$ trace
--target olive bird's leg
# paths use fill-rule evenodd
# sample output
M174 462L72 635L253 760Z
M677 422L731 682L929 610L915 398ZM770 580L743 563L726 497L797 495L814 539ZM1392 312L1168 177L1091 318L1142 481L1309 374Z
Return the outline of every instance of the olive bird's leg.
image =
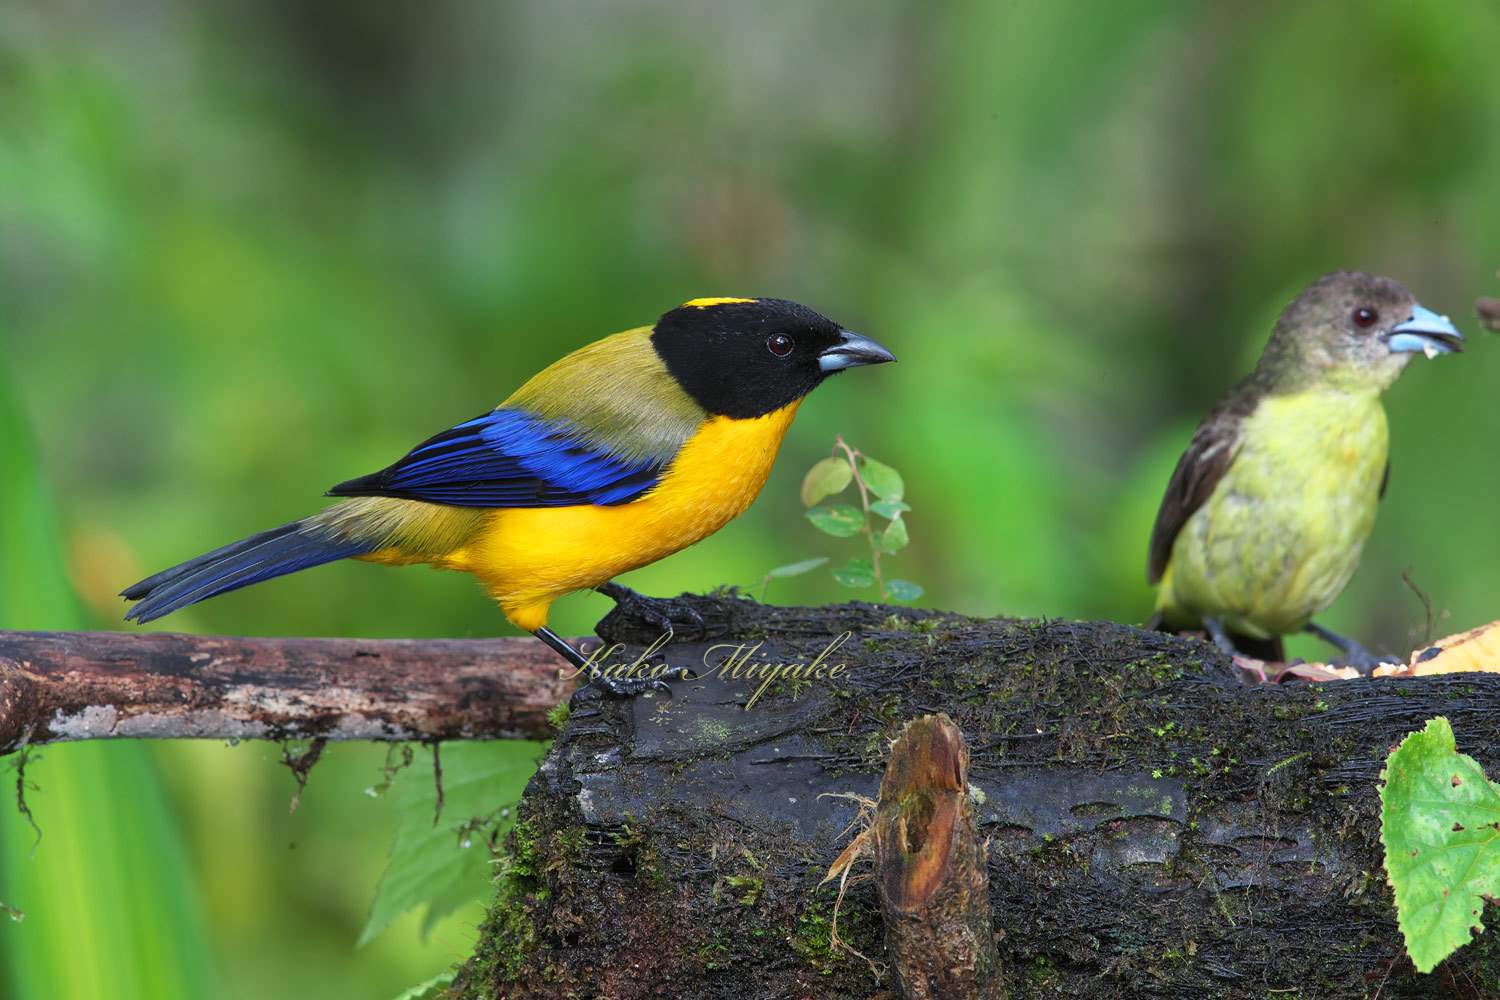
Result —
M1337 648L1344 655L1340 663L1353 667L1366 677L1371 674L1375 667L1385 662L1394 662L1375 655L1355 640L1340 635L1310 622L1305 626L1305 630Z
M1217 648L1232 658L1243 654L1238 650L1218 620L1210 617L1204 617L1203 622L1206 630L1209 634Z
M700 614L692 606L681 600L649 597L610 580L593 588L598 592L614 600L622 613L637 618L651 626L660 629L662 634L675 637L678 625L688 625L693 631L693 641L706 638L707 628Z
M662 691L671 697L671 689L664 680L639 677L612 677L603 674L598 665L574 648L549 628L544 626L532 633L538 638L566 659L589 679L585 685L575 690L569 701L570 707L575 707L579 703L603 697L628 698L648 692Z

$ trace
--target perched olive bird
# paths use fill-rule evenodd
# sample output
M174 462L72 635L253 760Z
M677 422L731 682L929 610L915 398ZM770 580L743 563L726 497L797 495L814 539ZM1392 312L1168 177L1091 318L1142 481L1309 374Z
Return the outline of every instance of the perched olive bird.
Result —
M423 564L475 574L513 624L538 636L610 694L631 694L664 684L600 677L586 659L547 627L549 607L560 595L592 587L617 599L645 600L610 580L708 537L747 508L761 489L801 400L832 373L895 360L889 350L801 305L780 299L701 298L664 314L655 325L616 334L575 351L532 378L494 410L433 436L387 469L337 485L327 495L349 498L310 517L262 532L147 578L122 593L136 602L125 617L144 623L216 594L338 559L353 558L391 565Z
M1158 582L1157 623L1172 629L1206 628L1220 648L1232 654L1240 649L1264 659L1281 659L1281 635L1306 629L1338 647L1349 664L1367 671L1379 660L1358 644L1310 622L1334 601L1355 569L1389 475L1387 419L1379 398L1417 351L1429 355L1461 351L1462 336L1449 320L1424 308L1395 280L1359 272L1339 271L1322 276L1286 306L1256 366L1202 421L1172 474L1150 538L1149 581Z

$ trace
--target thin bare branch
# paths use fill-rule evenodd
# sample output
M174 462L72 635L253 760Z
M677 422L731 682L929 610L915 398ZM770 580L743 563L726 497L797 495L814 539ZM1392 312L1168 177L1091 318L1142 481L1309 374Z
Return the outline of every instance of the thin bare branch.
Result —
M562 676L557 656L529 637L476 640L367 640L311 638L254 638L98 632L0 632L0 753L54 741L107 738L298 739L400 741L414 740L543 738L552 735L546 712L567 698L575 682Z

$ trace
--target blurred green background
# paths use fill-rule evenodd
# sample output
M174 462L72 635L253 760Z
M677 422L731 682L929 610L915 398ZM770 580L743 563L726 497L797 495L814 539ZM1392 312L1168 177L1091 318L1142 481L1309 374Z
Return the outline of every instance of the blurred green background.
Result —
M1393 275L1471 336L1468 354L1412 366L1388 395L1394 475L1358 576L1322 623L1392 650L1422 641L1424 609L1400 579L1407 567L1443 617L1438 634L1500 618L1496 383L1500 351L1472 318L1473 298L1500 288L1500 8L1489 0L1188 2L853 2L461 4L25 0L0 6L0 408L7 414L0 626L121 628L119 589L148 572L315 509L327 485L382 467L425 436L485 410L559 355L700 295L774 295L803 301L892 347L901 363L834 379L804 406L763 497L717 537L628 578L648 593L757 583L768 568L811 556L858 554L804 522L796 486L837 433L906 473L913 545L887 566L928 589L919 603L973 613L1146 619L1145 544L1168 472L1203 411L1251 364L1282 305L1321 271L1348 266ZM420 940L414 916L354 950L395 821L390 802L363 794L379 777L382 748L336 746L290 816L292 784L273 746L53 746L26 771L44 840L0 807L0 899L30 914L0 925L0 995L19 998L112 996L387 997L468 953L478 903ZM194 606L162 624L174 630L266 635L455 636L512 632L468 577L348 563L321 568ZM773 602L824 602L848 597L822 572L772 585ZM552 622L564 634L584 634L609 603L591 594L560 601Z

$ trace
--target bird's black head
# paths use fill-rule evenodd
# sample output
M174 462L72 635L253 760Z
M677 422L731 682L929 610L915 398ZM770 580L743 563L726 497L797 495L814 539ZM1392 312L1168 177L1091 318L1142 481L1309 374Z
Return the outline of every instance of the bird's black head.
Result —
M663 315L654 328L650 340L672 376L696 402L711 414L743 419L763 416L801 399L828 376L851 367L894 361L893 355L878 343L849 331L807 307L782 299L706 298L691 301Z

